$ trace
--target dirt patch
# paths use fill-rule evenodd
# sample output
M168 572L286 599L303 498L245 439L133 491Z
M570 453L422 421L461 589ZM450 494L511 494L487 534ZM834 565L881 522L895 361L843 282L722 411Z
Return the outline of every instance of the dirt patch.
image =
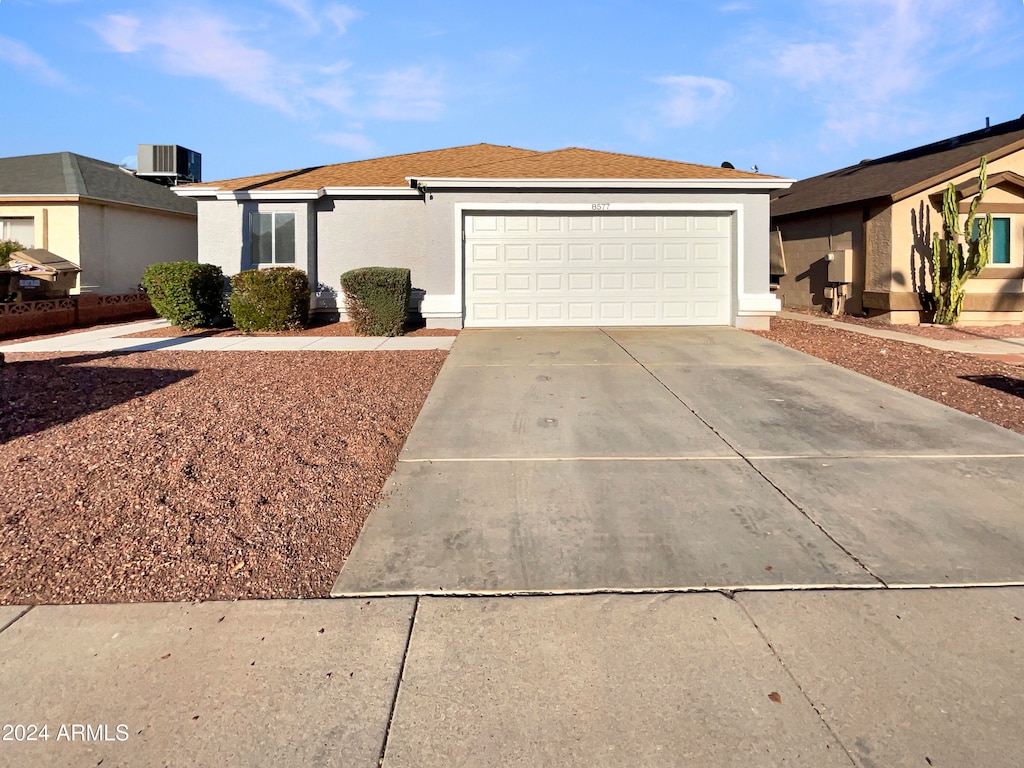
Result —
M0 604L160 601L209 599L325 597L382 488L445 356L446 352L155 352L119 355L7 354L8 364L0 373L0 466L5 475L0 506Z
M350 337L355 335L350 322L336 322L308 327L301 330L280 332L245 334L233 328L219 329L196 329L186 330L173 326L128 334L122 338L171 338L225 336L270 336L289 337L293 336L316 337ZM432 337L457 336L460 331L451 329L411 328L404 335L415 337Z
M1024 368L978 356L935 350L911 343L882 339L842 329L840 322L833 326L822 326L794 320L773 317L770 331L752 331L758 335L973 415L1017 432L1024 434Z

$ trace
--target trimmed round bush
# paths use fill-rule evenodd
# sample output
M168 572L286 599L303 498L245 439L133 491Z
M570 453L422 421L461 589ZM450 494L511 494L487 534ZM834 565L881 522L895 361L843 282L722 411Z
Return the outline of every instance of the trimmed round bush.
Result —
M408 314L411 291L411 271L404 268L366 267L345 272L341 277L346 312L356 334L366 336L397 336L403 333Z
M222 314L224 283L224 277L220 267L214 265L191 262L162 262L149 265L144 271L142 282L152 306L158 315L183 328L208 327Z
M311 291L307 274L301 270L289 267L242 271L231 278L232 292L229 299L230 310L235 327L246 333L261 331L282 331L304 327L308 321Z

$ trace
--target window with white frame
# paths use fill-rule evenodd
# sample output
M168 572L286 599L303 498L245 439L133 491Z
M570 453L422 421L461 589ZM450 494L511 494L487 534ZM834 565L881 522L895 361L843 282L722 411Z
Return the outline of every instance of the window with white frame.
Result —
M30 248L34 247L34 238L35 232L34 219L30 217L0 218L0 240L5 240L16 241L26 248Z
M250 217L250 261L253 266L295 264L295 214L290 212L251 212Z

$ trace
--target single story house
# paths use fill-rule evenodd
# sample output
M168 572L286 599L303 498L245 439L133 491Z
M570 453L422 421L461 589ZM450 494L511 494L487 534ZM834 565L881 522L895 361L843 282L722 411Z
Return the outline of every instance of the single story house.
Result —
M344 315L339 276L347 270L369 265L410 268L417 307L430 327L716 324L763 328L779 306L769 287L769 194L790 185L791 180L742 171L576 148L545 152L481 144L176 187L177 194L198 201L200 261L219 265L227 275L264 266L293 265L307 271L314 289L314 310Z
M25 248L46 250L76 265L81 271L72 293L118 294L135 292L148 263L197 259L196 202L176 196L169 188L137 178L120 166L68 152L46 154L0 158L0 240L18 240Z
M987 157L987 191L978 212L994 215L992 263L967 285L962 323L1018 323L1024 321L1024 116L1018 119L797 182L774 195L771 204L773 236L781 238L787 273L779 278L777 293L785 306L829 308L837 279L847 283L846 311L881 317L893 323L921 323L932 286L931 245L933 233L942 231L942 196L950 181L969 199L977 192L980 158ZM830 277L828 253L834 253L846 272L837 276L835 259ZM962 202L961 213L967 212L968 200Z

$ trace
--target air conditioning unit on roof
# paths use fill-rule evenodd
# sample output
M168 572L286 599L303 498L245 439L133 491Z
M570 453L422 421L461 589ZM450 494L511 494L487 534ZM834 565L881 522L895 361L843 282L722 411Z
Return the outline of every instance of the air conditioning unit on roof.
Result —
M138 144L136 176L171 185L188 182L193 183L201 181L201 154L178 145L162 145Z

